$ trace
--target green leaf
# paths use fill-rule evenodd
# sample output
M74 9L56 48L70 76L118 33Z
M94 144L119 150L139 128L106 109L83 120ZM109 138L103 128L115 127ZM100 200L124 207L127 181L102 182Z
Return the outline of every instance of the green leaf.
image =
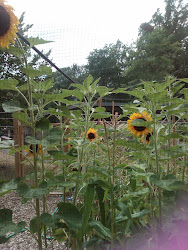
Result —
M71 83L73 84L69 85L77 88L81 90L83 94L85 91L86 91L83 85L81 84L75 83Z
M72 91L72 95L79 99L81 101L82 101L85 95L79 90L72 90L71 93Z
M68 224L71 230L77 230L81 229L82 225L82 217L77 207L70 203L64 203L62 202L57 204L58 208L59 209L57 214Z
M33 217L30 221L30 230L33 234L37 232L37 217Z
M96 186L96 191L99 202L100 212L100 218L101 222L105 227L106 223L105 208L105 203L103 202L104 196L104 189L99 186Z
M29 118L27 114L28 113L22 112L17 112L19 113L15 113L13 114L13 118L14 118L18 120L24 125L30 127L31 125L30 121L29 123Z
M34 67L29 66L26 68L22 67L21 70L21 71L27 75L31 78L33 78L37 76L40 76L40 71L33 68Z
M93 94L95 90L96 90L98 82L100 81L100 78L96 79L98 80L95 80L91 86L91 90Z
M132 217L133 219L142 217L146 215L151 213L151 210L145 209L142 210L142 211L132 214Z
M64 241L68 238L67 237L63 228L59 228L54 231L54 235L57 241L60 242Z
M3 236L0 235L0 244L6 243L9 239L7 237Z
M104 118L108 118L112 116L112 114L108 112L99 112L97 113L93 113L92 116L94 119Z
M111 93L110 90L111 92L112 88L110 89L104 86L100 86L98 87L97 87L96 91L99 93L100 97L106 96L107 95Z
M11 113L23 110L20 106L20 103L17 101L10 101L3 103L2 106L5 112L10 113Z
M184 183L180 181L177 181L176 176L170 174L168 175L167 175L161 179L156 175L154 175L150 176L150 182L155 185L165 190L170 191L176 190L183 189L186 187Z
M9 221L11 222L12 220L12 210L8 209L0 209L0 223L3 223Z
M5 47L4 51L5 51L10 54L11 54L19 58L21 58L25 52L25 50L14 46L10 46L7 50Z
M53 79L51 78L52 79L48 79L46 80L41 82L42 86L42 91L45 92L53 87L54 83Z
M5 141L0 141L0 149L6 149L10 148L14 145L14 141L12 140L3 140Z
M94 185L90 184L88 184L86 189L85 196L84 206L82 220L81 239L82 238L84 234L88 224L88 222L90 215L93 201L94 197Z
M29 186L25 183L20 183L19 185L18 183L17 191L19 195L19 196L24 197L28 197L28 195L30 192Z
M127 218L131 219L131 214L129 210L129 207L122 202L120 201L116 201L115 205L117 209L121 211L123 216L127 216Z
M52 70L49 66L45 65L41 65L39 69L40 75L45 75L52 76ZM51 81L53 78L50 78Z
M39 44L44 44L52 42L53 41L47 41L43 39L41 39L37 37L36 38L30 37L32 38L28 38L29 44L30 42L30 47L32 47Z
M86 249L93 246L93 245L98 246L104 241L99 237L95 236L92 236L89 240L84 242L82 245L82 249L85 249L86 247ZM91 249L93 249L92 247Z
M160 102L164 97L166 100L167 92L169 91L165 90L161 92L157 92L152 94L147 95L147 99L151 100L152 102L156 103Z
M44 130L48 130L49 128L50 123L48 119L44 118L42 118L38 121L37 121L35 126L37 129Z
M53 218L53 216L51 214L47 213L43 213L42 215L41 213L40 219L43 224L50 227L54 227L55 225Z
M95 229L97 235L103 239L110 240L111 240L111 234L110 229L106 227L99 221L97 221L93 219L94 220L92 220L88 223L89 225L90 226Z
M62 151L58 151L52 150L54 151L48 151L48 155L49 153L53 158L54 161L61 160L72 160L76 158L74 157L66 154Z
M40 144L41 141L34 138L35 137L27 136L26 139L25 139L28 144Z
M60 129L56 128L51 128L53 129L47 130L46 135L43 140L40 141L40 144L44 146L47 146L59 143L60 139L61 139L62 133Z
M39 186L40 187L36 188L30 190L31 192L32 197L37 198L39 198L43 195L47 193L47 183L46 181L42 181Z
M14 179L9 182L1 183L0 184L0 194L4 193L11 190L15 190L16 189L18 184L21 180L20 178L16 178L18 179Z
M18 80L14 79L3 79L5 80L0 80L0 90L16 90L16 87L18 84L19 83Z
M106 111L106 108L104 107L96 107L94 111L95 112L101 112L99 113L104 112Z
M92 75L90 75L84 80L83 85L88 93L89 91L90 93L90 89L89 88L92 82L93 82L93 78Z
M146 94L147 93L143 90L139 89L136 89L132 91L125 91L126 94L132 95L140 99L142 99Z
M123 139L119 139L115 141L116 145L124 146L132 148L138 150L144 147L141 145L141 144L134 140L130 141L127 141Z

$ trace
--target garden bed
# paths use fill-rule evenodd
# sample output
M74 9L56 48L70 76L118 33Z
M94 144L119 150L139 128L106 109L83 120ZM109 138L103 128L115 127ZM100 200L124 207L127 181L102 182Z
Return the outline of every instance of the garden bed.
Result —
M21 221L25 221L27 225L28 228L29 226L29 222L35 215L35 211L30 201L25 204L21 204L21 199L16 192L12 192L0 197L0 208L4 208L11 209L13 212L13 221L17 223ZM13 250L20 249L18 250L33 249L38 249L37 243L35 239L31 236L31 233L27 230L15 236L10 237L9 241L7 243L1 244L1 250ZM47 197L47 204L49 212L49 213L53 213L55 211L57 204L60 200L61 196L59 195L50 195L48 196ZM53 244L55 250L60 250L66 249L64 243L59 243L55 240Z

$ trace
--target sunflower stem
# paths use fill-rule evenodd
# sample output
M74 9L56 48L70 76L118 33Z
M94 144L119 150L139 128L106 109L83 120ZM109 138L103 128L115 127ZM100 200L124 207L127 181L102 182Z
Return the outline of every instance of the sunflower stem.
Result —
M37 238L39 250L42 250L42 244L41 231L40 212L39 198L36 198L35 203L36 203L36 207L37 225L37 234L38 238ZM36 144L34 144L32 145L33 151L33 164L34 176L35 188L39 187L38 186L38 179L37 172L38 174L37 159ZM28 91L29 103L29 108L33 106L32 91L32 85L31 80L29 74L26 74L27 78ZM30 109L31 127L32 131L32 135L35 139L35 124L34 113L32 109ZM24 53L24 60L26 69L28 66L27 59ZM22 46L19 40L19 45L22 49Z
M154 103L153 108L153 117L154 125L153 129L154 139L155 157L155 160L157 172L158 177L160 178L160 167L158 157L158 153L157 140L158 134L157 136L156 123L156 106ZM162 209L161 194L161 190L159 186L158 188L158 195L159 211L159 226L161 226L162 213Z

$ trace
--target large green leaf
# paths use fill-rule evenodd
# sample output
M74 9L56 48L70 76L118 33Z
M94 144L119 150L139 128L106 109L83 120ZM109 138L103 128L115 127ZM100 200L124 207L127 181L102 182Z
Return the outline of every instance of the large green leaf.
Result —
M63 151L58 151L52 150L54 151L48 151L48 153L52 156L54 161L61 160L72 160L76 158L74 157L64 153Z
M92 82L93 82L93 78L92 75L90 75L84 80L83 85L85 88L88 94L89 91L90 93L90 88L89 88Z
M12 140L3 140L5 141L0 141L0 149L6 149L10 148L14 145L14 141Z
M0 209L0 223L2 223L8 221L12 221L12 210L8 209Z
M90 227L93 227L91 228L95 229L96 234L103 239L109 240L110 242L111 238L111 234L110 229L106 227L99 221L97 221L93 219L94 220L92 220L88 223Z
M43 213L42 215L41 213L40 219L43 224L50 227L54 227L55 225L53 218L53 216L51 214L47 213Z
M116 145L117 145L129 147L133 149L137 149L136 150L143 148L143 146L139 143L138 142L133 140L127 141L123 139L118 139L115 141Z
M21 178L16 178L18 179L14 179L9 182L1 183L0 184L0 194L4 193L11 190L15 190L16 189L18 184L21 180Z
M59 143L60 139L61 139L62 133L60 129L56 128L51 128L53 129L47 130L46 135L43 140L41 140L40 144L44 146L47 146Z
M4 49L5 52L6 50L6 52L15 56L19 58L21 58L25 52L25 50L14 46L10 46L8 49Z
M92 116L94 119L104 118L108 118L112 116L112 114L108 112L99 112L97 113L93 113Z
M43 195L47 193L47 183L48 182L45 181L41 182L38 188L29 188L29 186L25 183L20 183L17 188L17 191L19 195L20 196L27 199L38 198L39 198Z
M156 175L152 175L150 178L150 182L155 185L165 190L170 191L182 189L185 189L186 187L186 185L182 182L181 181L177 181L176 176L175 176L171 174L170 174L166 176L161 179Z
M37 37L36 38L30 37L32 38L28 38L29 44L30 42L30 47L32 47L36 45L49 43L53 41L47 41L43 39L41 39Z
M121 211L123 216L127 216L130 220L131 218L131 214L127 205L126 206L123 202L117 201L116 201L115 205L117 209Z
M19 83L18 80L14 79L3 79L5 80L0 80L0 90L16 90L16 87L18 84Z
M19 113L15 113L13 114L13 118L14 118L18 120L24 125L30 127L31 125L30 121L29 123L29 118L26 112L17 112Z
M35 126L37 129L44 130L48 130L49 128L50 123L48 119L44 118L42 118L38 121L37 121Z
M10 113L11 113L23 110L24 109L20 107L20 103L17 101L9 101L4 103L3 102L2 106L5 112Z
M105 208L105 203L103 202L104 196L104 189L99 186L96 186L96 191L99 202L100 210L100 218L101 222L105 227L106 223Z
M61 218L67 223L71 230L75 230L73 231L80 230L82 227L82 217L77 207L70 203L66 203L60 202L62 203L58 203L58 213L57 213L60 217Z
M94 185L90 184L88 184L86 190L85 195L84 208L82 217L82 221L81 238L82 238L84 234L88 224L88 222L90 215L92 207L93 200L94 196Z
M110 91L113 89L110 89L104 86L100 86L98 87L97 87L96 91L99 93L100 97L106 96L107 95L111 93Z

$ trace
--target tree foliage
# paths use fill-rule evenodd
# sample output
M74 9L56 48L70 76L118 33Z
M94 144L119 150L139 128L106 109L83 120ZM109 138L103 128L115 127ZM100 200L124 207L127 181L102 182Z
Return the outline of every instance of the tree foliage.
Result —
M124 83L124 77L122 73L124 72L126 64L127 54L127 46L122 43L119 39L116 43L117 44L112 44L106 45L101 49L96 49L89 54L88 59L88 63L86 67L89 71L94 77L94 78L98 78L101 77L100 81L102 85L104 85L108 87L112 87L116 88L120 86Z
M188 54L188 42L187 38L188 30L187 22L188 14L188 5L186 4L184 5L182 0L165 0L166 6L164 16L159 9L155 12L151 19L149 23L144 23L140 25L139 34L138 38L127 59L127 67L125 71L125 75L127 79L127 81L138 82L141 80L155 80L162 81L167 74L180 78L188 77L188 68L187 64Z

